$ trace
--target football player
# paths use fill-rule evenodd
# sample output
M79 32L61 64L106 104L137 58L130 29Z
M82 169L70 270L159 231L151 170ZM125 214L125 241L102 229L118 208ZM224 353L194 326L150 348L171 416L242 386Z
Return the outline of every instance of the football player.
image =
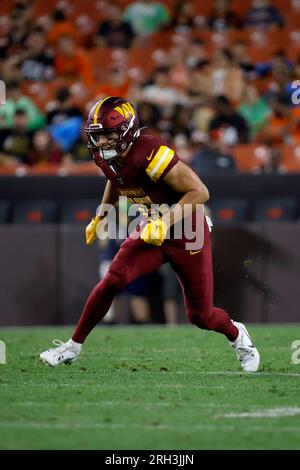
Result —
M133 202L141 205L149 211L136 228L122 244L106 275L90 294L73 335L67 342L54 343L57 347L41 353L40 357L43 362L51 366L74 362L80 353L83 342L94 327L105 315L109 308L115 295L125 286L141 275L149 273L168 261L176 273L183 291L187 318L193 324L200 328L224 334L235 351L242 368L248 372L257 371L259 364L259 354L243 324L231 320L226 311L213 305L213 280L211 246L209 228L202 206L209 198L209 191L194 171L182 161L174 151L162 138L143 132L139 127L139 121L134 105L126 99L118 97L107 97L94 105L89 114L86 129L89 149L95 162L101 169L107 178L107 182L101 204L116 204L120 195L126 196ZM190 218L194 227L198 216L202 222L203 242L194 250L186 248L189 241L185 235L177 238L175 228L186 219ZM86 242L91 245L97 237L97 232L106 221L104 216L96 215L86 229ZM153 212L151 208L153 204L159 205L168 204L169 210Z

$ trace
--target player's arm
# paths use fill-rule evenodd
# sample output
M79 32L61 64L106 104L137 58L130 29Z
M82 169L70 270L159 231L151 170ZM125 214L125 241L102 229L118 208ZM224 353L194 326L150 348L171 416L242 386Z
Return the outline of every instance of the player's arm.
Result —
M209 198L209 191L194 171L181 161L178 161L162 176L161 180L176 192L183 195L173 209L165 213L161 218L154 220L150 219L141 232L141 239L148 243L159 247L164 241L169 227L191 214L196 210L198 204L204 204ZM154 169L150 168L151 174L160 171L155 169L159 167L160 161L162 167L167 159L171 162L174 154L173 150L167 148L164 153L161 159L158 163L155 162L156 166L152 165ZM167 169L168 162L164 167Z
M114 188L109 179L106 184L102 199L99 210L99 213L101 213L101 206L110 204L112 208L116 203L118 201L119 195L118 191ZM89 245L93 243L97 237L97 228L98 224L106 218L108 214L105 217L98 215L95 216L86 228L86 243Z
M168 173L164 177L162 181L175 191L182 194L182 197L174 207L162 217L164 222L168 228L183 218L188 216L196 210L197 205L206 203L209 198L209 193L207 188L195 172L191 168L181 161L178 161Z

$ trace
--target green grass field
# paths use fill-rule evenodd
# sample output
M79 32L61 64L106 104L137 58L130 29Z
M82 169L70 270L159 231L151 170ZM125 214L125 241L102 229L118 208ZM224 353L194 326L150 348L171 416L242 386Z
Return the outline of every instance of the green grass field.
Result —
M81 356L73 365L49 368L39 362L39 353L50 346L53 338L68 339L72 330L68 328L40 328L2 329L0 338L5 341L7 350L7 364L0 366L0 389L1 397L0 420L0 449L178 449L300 449L300 366L291 363L291 345L294 340L300 340L300 325L283 326L250 326L249 330L261 353L261 369L257 374L241 373L234 353L223 336L188 326L169 328L162 326L130 327L99 327L92 332L86 343Z

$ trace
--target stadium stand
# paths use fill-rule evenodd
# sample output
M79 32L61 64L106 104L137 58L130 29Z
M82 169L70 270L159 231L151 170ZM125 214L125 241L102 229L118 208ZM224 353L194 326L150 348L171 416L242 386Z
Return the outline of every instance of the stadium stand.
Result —
M55 202L51 201L42 200L38 201L32 201L29 200L17 202L14 206L13 213L13 223L39 224L42 223L52 223L56 222L57 218L56 212L57 208Z
M209 204L209 208L211 212L212 220L217 224L225 224L229 225L234 222L243 222L248 220L248 215L249 201L245 198L216 198Z
M65 223L84 223L84 224L88 223L91 219L96 213L97 208L99 204L99 200L82 199L78 200L66 201L62 206L61 221Z
M253 213L253 220L258 221L273 221L277 222L281 221L294 220L299 214L299 206L298 202L296 198L277 198L272 198L259 199L255 202L252 207Z
M129 10L136 2L128 0L114 2L89 0L57 1L1 0L0 5L0 77L7 85L6 105L0 107L0 176L32 177L102 176L85 151L82 128L87 112L94 101L107 93L123 93L137 104L146 120L150 109L152 116L150 123L155 132L162 133L166 140L174 144L183 161L192 162L200 175L204 152L208 160L209 154L222 163L226 158L235 163L226 171L240 175L255 174L271 175L300 174L300 99L297 82L300 70L300 3L294 0L272 0L273 12L263 23L255 16L255 2L234 0L221 2L210 0L206 2L166 0L159 2L163 6L167 21L151 25L151 32L146 35L134 28L135 35L130 46L110 47L97 41L100 24L105 23L114 28L114 11L119 10L121 25L130 17ZM236 200L228 199L220 200L212 195L212 210L220 224L238 220L252 220L258 217L251 200L235 194ZM86 197L72 202L70 208L60 203L57 212L41 212L35 219L78 222L87 218L94 206ZM28 117L27 145L31 145L28 158L18 151L19 134L15 135L14 115L23 109ZM7 210L7 197L3 194L1 222L26 219L26 207L17 218L17 208L12 206ZM66 151L59 138L65 131L61 121L80 115L75 126L70 128L74 134ZM79 50L86 64L90 64L87 81L84 70L82 78L69 68ZM231 117L219 116L214 102L217 96L226 96L232 112ZM35 135L41 130L51 133L52 144L38 151L35 147ZM172 99L168 104L149 100L149 86L163 94L165 90ZM75 45L75 52L69 49L70 61L61 57L60 41L68 36ZM24 70L37 70L40 79L29 79ZM39 36L46 47L41 51L31 41ZM159 82L157 71L162 71L166 78L164 85ZM58 103L58 98L66 88L70 95ZM214 173L214 165L209 165L203 174ZM240 134L241 122L249 132ZM149 11L155 12L156 6L149 2ZM287 213L296 218L298 214L296 209ZM185 122L183 108L189 117Z
M3 224L8 222L9 218L9 211L10 205L8 201L3 200L1 201L0 202L0 224Z

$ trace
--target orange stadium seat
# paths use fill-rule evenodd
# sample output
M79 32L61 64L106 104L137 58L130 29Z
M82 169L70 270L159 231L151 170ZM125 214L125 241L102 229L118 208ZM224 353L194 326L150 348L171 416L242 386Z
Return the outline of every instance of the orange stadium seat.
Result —
M113 63L113 54L114 50L110 48L102 47L97 47L92 49L88 52L91 60L95 68L100 70L106 69L110 66L109 65Z
M141 69L146 78L152 73L156 66L156 64L153 55L158 48L150 47L145 49L141 48L129 50L128 55L128 70L135 68ZM148 59L145 61L145 57Z
M58 164L40 164L38 165L31 166L28 172L31 175L39 176L42 175L58 175L60 169L60 165Z
M61 79L59 79L49 82L44 82L24 81L21 87L24 94L32 99L39 108L44 112L47 108L47 104L52 101L54 101L56 92L58 89L64 86L68 86L67 82Z
M205 17L209 16L212 11L213 4L213 0L209 0L204 2L205 1L200 2L200 1L193 2L194 4L194 11L197 16L205 16Z
M234 147L233 152L239 171L244 172L250 172L256 169L263 163L266 153L266 149L263 145L255 144L246 144ZM280 152L282 156L281 166L284 171L291 172L300 172L300 146L294 145L283 145L281 144L276 146L276 147Z
M149 46L152 47L168 49L174 44L173 40L176 35L176 33L172 30L169 30L165 31L159 31L153 34L149 37Z
M18 173L18 169L22 168L22 165L18 164L14 165L6 165L8 166L2 165L0 167L0 176L16 175ZM21 170L22 172L22 169Z
M282 163L285 168L290 172L300 172L300 146L298 145L280 145L282 146L278 146L283 158Z
M93 175L98 175L96 176L103 175L103 174L99 167L98 168L92 160L91 162L83 163L78 164L73 166L71 173L73 175L79 176L86 175L84 176Z
M242 172L250 172L256 168L257 166L261 164L261 161L264 155L264 147L260 145L256 144L245 144L243 145L239 145L235 146L233 150L233 154L237 164L238 170Z
M1 17L10 14L13 8L13 4L11 0L1 0L0 5L0 15Z
M47 15L51 15L56 6L58 2L58 0L54 0L40 1L39 0L34 3L33 12L33 18L36 19L42 16Z
M232 0L231 3L231 8L234 12L238 13L241 17L245 17L246 14L252 4L252 0L243 0L245 1L237 0Z

